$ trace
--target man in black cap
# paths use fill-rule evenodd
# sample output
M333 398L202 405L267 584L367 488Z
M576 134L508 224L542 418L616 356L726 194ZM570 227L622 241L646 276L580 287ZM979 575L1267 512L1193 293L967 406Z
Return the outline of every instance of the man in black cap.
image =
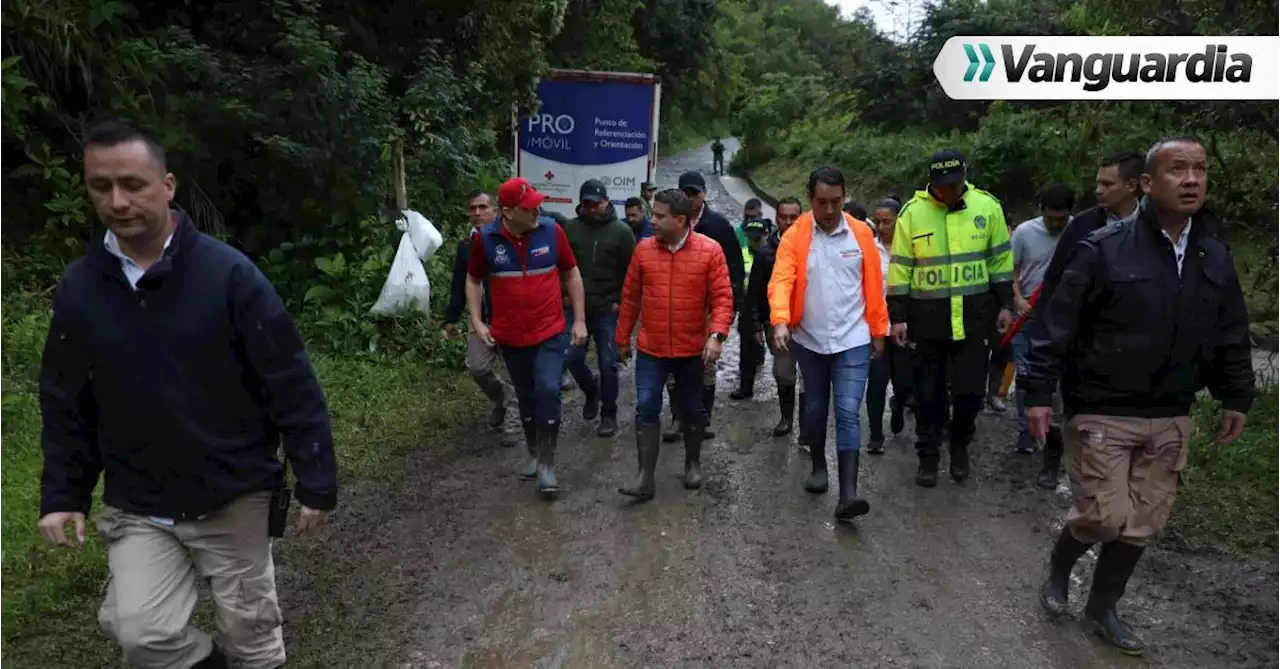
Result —
M589 340L594 338L599 378L595 377L586 363L587 342L570 348L566 357L567 367L586 397L582 417L589 422L600 416L597 434L605 438L617 433L618 360L614 337L623 284L635 245L635 238L629 226L618 219L615 208L609 199L607 187L600 180L590 179L581 185L577 216L563 226L578 263L584 286L586 322ZM573 320L567 315L566 324Z
M756 322L753 305L744 299L738 319L738 330L740 337L739 372L740 386L729 395L732 400L750 399L754 393L754 382L760 361L763 357L764 342L756 336L757 332L764 332ZM756 218L745 220L741 228L747 242L747 252L753 256L761 249L769 235L769 224L757 216ZM748 281L746 289L748 295L756 292Z
M706 203L706 182L698 171L688 171L679 176L678 187L692 202L694 209L691 225L694 231L711 238L720 245L725 255L734 295L735 315L742 304L745 271L741 250L734 227L725 216L711 209ZM715 397L716 365L707 365L703 378L703 405L705 433L704 440L715 437L709 426ZM680 435L680 418L673 404L673 423L671 428L663 434L664 441L675 441ZM675 386L668 384L669 395Z
M951 479L960 484L969 474L968 448L975 431L975 421L986 393L988 342L992 321L999 308L998 324L1001 332L1012 322L1013 260L1003 209L995 197L967 183L965 157L954 149L935 152L929 163L929 185L908 201L901 211L892 243L887 292L894 344L904 347L909 339L916 343L915 390L918 402L917 447L919 462L916 483L929 488L937 484L939 452L948 410L948 387L953 395L949 434Z

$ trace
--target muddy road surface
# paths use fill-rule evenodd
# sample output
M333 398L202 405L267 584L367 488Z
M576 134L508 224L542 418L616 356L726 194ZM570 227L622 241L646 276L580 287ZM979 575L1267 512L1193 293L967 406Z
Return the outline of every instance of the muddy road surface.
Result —
M1041 615L1036 596L1048 549L1066 503L1066 488L1047 493L1034 487L1035 461L1011 454L1013 417L981 416L971 479L961 487L944 478L934 490L915 487L911 422L883 456L863 455L863 490L873 509L854 529L833 524L835 470L830 493L816 497L800 488L810 462L793 441L769 436L777 417L776 394L766 368L753 400L734 402L727 398L737 381L735 332L720 365L714 441L704 446L705 487L692 493L681 488L682 448L663 443L656 500L637 506L615 491L635 471L634 384L624 369L618 437L602 440L581 418L581 393L566 392L558 472L565 491L553 504L539 500L532 485L512 476L523 448L500 449L478 410L475 430L423 446L400 463L394 476L348 488L331 526L315 537L291 538L277 549L291 667L390 668L837 667L1251 667L1276 665L1276 581L1274 571L1196 562L1151 550L1132 582L1122 609L1150 645L1146 659L1125 658L1105 647L1076 619L1051 623ZM701 169L707 177L713 207L739 221L741 210L710 173L710 153L705 147L662 160L659 187L674 185L680 170ZM1081 609L1094 560L1087 555L1076 572L1073 608Z

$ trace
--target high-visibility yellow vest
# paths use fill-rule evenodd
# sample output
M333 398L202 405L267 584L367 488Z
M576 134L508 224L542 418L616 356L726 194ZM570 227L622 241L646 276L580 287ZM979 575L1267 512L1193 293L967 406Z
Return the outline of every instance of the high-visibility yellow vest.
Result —
M986 192L967 184L962 207L952 210L932 196L927 190L917 191L901 210L892 245L887 287L888 296L906 296L918 300L950 300L950 320L953 340L965 339L964 297L989 292L992 284L1013 281L1014 263L1008 231L1000 201Z

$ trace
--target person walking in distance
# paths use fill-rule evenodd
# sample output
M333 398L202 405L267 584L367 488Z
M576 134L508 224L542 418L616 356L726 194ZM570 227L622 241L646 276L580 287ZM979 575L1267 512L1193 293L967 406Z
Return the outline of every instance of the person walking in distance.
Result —
M1020 317L1031 312L1029 297L1039 289L1044 273L1052 259L1064 228L1069 224L1075 201L1075 193L1066 184L1054 183L1044 187L1039 196L1040 216L1025 222L1015 228L1011 241L1015 264L1014 300L1015 310ZM1041 488L1052 489L1057 485L1062 455L1062 432L1055 426L1049 430L1045 443L1041 470L1036 482ZM1025 391L1019 390L1014 393L1019 421L1019 431L1015 447L1016 452L1026 454L1034 452L1035 442L1027 428L1025 409ZM1020 372L1025 371L1029 334L1028 330L1022 329L1012 337L1011 344L1015 367Z
M904 428L904 415L905 403L911 392L912 362L910 349L890 341L886 342L885 355L871 361L867 390L867 403L869 435L867 453L872 454L884 454L883 417L889 384L892 379L894 393L893 398L889 401L891 413L890 428L893 434L898 435ZM897 216L901 206L897 200L885 199L878 204L872 214L872 222L876 230L882 271L887 277L890 257L889 252L895 235Z
M599 377L594 376L586 363L587 343L571 347L568 354L568 364L577 384L586 393L582 417L589 422L600 416L597 436L612 437L617 431L618 362L614 339L623 283L635 246L635 238L630 228L619 220L604 183L591 178L581 185L578 215L563 227L579 265L584 287L588 338L594 340Z
M754 330L758 343L767 346L773 357L772 371L778 391L780 419L771 432L774 437L789 435L794 424L798 376L797 366L790 347L780 349L776 347L772 335L768 289L776 263L776 252L782 237L802 214L802 205L796 197L787 197L778 201L775 207L776 227L756 253L748 286L747 301L753 311L753 317L757 324ZM798 443L803 447L807 445L805 427L805 422L801 419ZM802 389L800 395L800 406L804 405L806 396Z
M546 197L522 177L507 180L498 191L501 217L481 227L473 244L468 267L467 302L472 328L486 345L498 346L515 388L529 456L516 474L522 479L536 479L540 494L552 495L560 489L554 474L554 462L561 420L561 398L559 384L568 345L583 346L587 337L582 279L575 256L562 226L538 215L538 207ZM565 282L571 304L573 324L567 333L560 282ZM490 323L483 320L482 297L487 278L491 305Z
M296 327L271 283L248 258L227 244L199 232L187 214L172 204L177 179L167 171L165 150L153 140L121 122L107 121L90 126L84 138L84 175L90 201L107 230L82 257L68 266L58 286L40 376L43 461L39 531L52 544L83 544L86 520L100 473L104 475L103 507L96 517L111 577L97 620L122 648L128 666L161 669L176 667L268 669L283 666L286 660L270 541L283 531L286 475L276 453L281 444L296 481L293 492L301 506L298 529L309 532L322 524L337 502L337 470L326 403ZM197 596L197 576L207 582L215 604L218 642L188 624Z
M1182 137L1157 141L1147 153L1140 185L1146 196L1133 223L1109 225L1092 233L1070 255L1057 287L1036 311L1025 373L1016 382L1025 389L1029 430L1037 439L1047 436L1052 416L1050 400L1060 381L1067 420L1063 432L1074 503L1049 557L1049 576L1040 589L1040 603L1053 615L1065 614L1072 566L1093 543L1101 545L1084 614L1100 636L1126 654L1140 654L1145 644L1117 614L1116 606L1147 545L1164 528L1171 511L1194 427L1189 412L1197 393L1205 386L1222 405L1222 424L1215 443L1226 446L1241 436L1255 392L1246 306L1230 250L1216 235L1217 219L1203 206L1208 182L1206 150L1198 140Z
M828 408L834 399L840 497L835 512L836 519L846 522L869 511L869 505L857 492L860 440L859 413L871 359L881 357L890 325L884 293L880 254L870 227L840 209L846 194L844 175L834 168L822 167L810 174L807 189L812 211L801 216L781 240L768 290L775 348L792 349L806 380L807 401L801 419L807 425L813 470L803 487L812 494L825 492L828 485L825 446Z
M955 150L941 150L930 159L928 188L917 192L899 214L892 246L887 290L895 344L905 346L909 337L916 345L914 388L917 400L917 450L919 464L915 483L926 488L936 486L940 446L948 409L948 388L952 394L950 413L950 474L955 483L963 482L969 475L968 449L986 390L989 333L992 314L999 308L998 329L1004 330L1011 321L1013 262L1004 215L999 200L967 183L965 157Z
M655 493L655 471L661 436L660 419L664 381L673 376L676 384L672 398L687 418L682 426L685 449L684 488L699 489L703 480L700 455L704 427L699 424L703 366L713 365L720 354L733 317L733 295L722 250L715 241L691 230L692 203L681 191L669 190L657 194L653 206L655 236L641 242L627 271L616 338L621 360L630 358L632 332L640 319L635 375L637 400L636 433L639 471L634 481L619 488L619 493L640 499L651 499Z
M469 331L465 359L466 369L482 392L493 404L488 421L489 428L502 428L500 444L504 447L514 447L519 439L520 427L515 395L504 366L501 378L497 372L499 354L497 348L483 342L475 331ZM457 325L466 309L467 267L471 252L471 243L477 231L496 217L489 193L477 190L467 196L468 215L473 228L472 233L459 241L452 270L450 300L444 313L445 337L453 338L460 334ZM488 296L485 292L482 303L482 317L488 323L491 309Z
M725 147L719 138L715 138L711 146L713 154L713 174L720 175L724 175L724 157Z
M720 244L725 259L734 297L734 314L741 307L745 275L741 249L733 225L721 214L711 209L706 203L706 184L702 175L695 171L688 171L679 176L678 187L691 201L693 209L691 224L692 229ZM704 365L702 404L704 432L704 439L712 439L716 434L709 428L714 406L717 368L715 364ZM681 417L678 413L678 403L672 403L673 425L664 437L665 441L674 441L682 431L679 426ZM674 385L667 385L668 394L674 391Z
M653 198L657 190L656 185L649 181L646 181L641 184L641 199L644 209L644 218L647 220L652 218L652 211L651 207Z

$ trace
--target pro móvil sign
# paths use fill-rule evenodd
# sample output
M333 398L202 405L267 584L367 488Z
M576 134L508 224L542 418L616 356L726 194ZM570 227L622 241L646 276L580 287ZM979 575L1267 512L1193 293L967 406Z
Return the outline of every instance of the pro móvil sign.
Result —
M947 41L934 63L934 73L947 95L954 99L990 100L1271 100L1280 98L1279 37L954 37Z

